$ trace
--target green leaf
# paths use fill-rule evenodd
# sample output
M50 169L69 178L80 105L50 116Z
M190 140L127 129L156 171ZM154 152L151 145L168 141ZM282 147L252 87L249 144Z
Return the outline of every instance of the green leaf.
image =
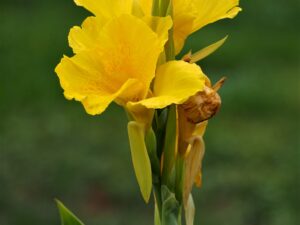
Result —
M184 156L178 155L176 161L176 171L175 188L175 193L176 197L181 204L183 200L183 198L184 183L185 165L185 161Z
M208 56L214 52L224 44L228 37L227 35L226 37L217 42L206 47L193 54L189 57L191 57L190 63L195 63L203 59Z
M59 209L61 220L61 225L84 225L72 212L63 205L63 203L58 200L55 200L57 204L58 209Z
M165 139L163 151L164 153L163 161L163 165L162 180L163 184L170 184L170 178L172 178L172 171L175 163L176 151L177 131L176 105L173 105L169 107L166 129Z
M170 191L167 187L168 186L163 185L162 188L162 197L163 201L162 210L162 225L176 225L180 224L181 212L180 207L181 209L179 202L176 200L175 195L175 194Z
M148 203L151 194L152 186L152 176L151 165L146 146L145 141L145 126L142 124L134 121L128 122L128 132L130 145L131 153L132 160L135 173L140 189L142 195L146 203Z
M158 146L157 153L158 157L160 160L162 155L164 142L165 134L166 122L167 120L168 110L166 107L165 109L161 111L159 115L158 114L157 110L156 113L156 123L154 127L155 127L155 131L157 143L157 148Z

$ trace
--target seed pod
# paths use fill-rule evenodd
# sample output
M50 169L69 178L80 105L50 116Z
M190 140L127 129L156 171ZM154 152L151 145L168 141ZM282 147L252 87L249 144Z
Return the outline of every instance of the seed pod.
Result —
M221 106L221 98L217 92L222 86L226 79L227 78L223 78L219 81L212 87L209 85L204 86L204 90L191 97L190 97L188 101L181 105L189 122L196 124L207 120L213 117L219 110Z

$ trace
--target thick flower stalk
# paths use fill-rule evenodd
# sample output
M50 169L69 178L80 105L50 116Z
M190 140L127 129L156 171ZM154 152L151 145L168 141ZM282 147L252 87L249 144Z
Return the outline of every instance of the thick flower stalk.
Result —
M89 115L99 115L113 102L123 107L128 116L128 133L133 165L138 183L144 200L148 203L153 189L155 204L155 224L168 225L181 224L182 213L184 209L186 225L192 225L194 218L194 205L191 193L194 183L201 187L201 164L204 154L204 146L203 137L207 124L207 120L214 116L221 106L221 98L217 92L223 83L223 79L213 87L208 78L195 63L210 54L223 44L226 38L199 51L194 54L190 53L186 54L183 59L176 59L176 55L181 51L187 37L209 23L225 18L233 18L241 10L238 6L238 0L82 0L75 0L76 4L84 7L93 14L84 21L80 27L76 26L71 29L69 35L69 44L73 50L74 55L70 57L64 56L55 70L58 76L66 98L80 101ZM83 224L59 202L59 205L63 222L68 219Z

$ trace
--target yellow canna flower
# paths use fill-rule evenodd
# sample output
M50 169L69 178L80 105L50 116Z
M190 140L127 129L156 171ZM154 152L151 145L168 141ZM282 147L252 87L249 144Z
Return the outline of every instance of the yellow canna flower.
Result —
M205 77L199 66L182 61L171 61L158 66L158 62L164 50L164 46L168 39L168 33L172 26L171 17L134 16L125 1L116 1L117 6L113 9L104 10L110 5L104 1L77 0L76 2L84 6L95 14L84 21L81 27L76 26L71 29L69 35L69 43L75 54L72 58L65 55L55 70L60 80L61 85L64 90L64 94L67 99L74 99L81 102L87 112L92 115L101 114L113 101L125 108L135 121L131 121L128 125L128 129L133 163L142 194L146 202L149 200L152 183L150 162L144 141L144 136L151 123L154 109L163 108L172 104L182 104L205 87Z
M124 108L129 115L128 131L132 160L137 180L144 200L148 203L152 190L152 186L163 185L155 191L157 199L161 201L163 208L172 206L172 212L159 215L164 223L179 216L182 203L185 209L187 225L192 225L195 211L191 191L194 185L201 186L202 178L201 170L205 147L203 138L208 121L220 108L221 100L217 92L225 80L222 80L212 87L209 80L195 63L213 52L225 42L226 38L209 46L194 54L190 53L181 60L172 60L181 50L187 37L209 23L222 19L235 17L241 9L238 6L240 0L172 0L168 1L156 0L74 0L76 4L85 8L93 14L84 21L81 26L74 26L70 31L68 39L74 54L71 58L65 55L55 69L67 99L80 101L89 115L100 115L113 101ZM158 176L162 182L159 184L151 179ZM155 112L156 119L152 129L152 121ZM171 15L164 17L155 17L151 15ZM157 109L163 109L171 105L168 109L155 111ZM153 13L151 6L155 2Z
M85 21L81 30L77 30L72 29L70 33L70 44L77 54L71 58L65 56L55 70L58 75L65 94L66 98L71 99L75 99L82 102L87 112L93 115L102 113L111 102L115 100L122 105L129 101L136 101L146 97L152 80L154 78L157 60L162 51L166 40L159 39L157 34L152 31L144 22L133 16L124 14L109 21L101 28L96 18L91 17ZM171 26L171 22L169 18L161 18L167 23Z
M171 104L180 104L184 102L191 96L204 88L204 76L200 68L195 64L191 64L181 61L173 61L162 65L156 70L157 62L167 40L167 34L172 25L170 17L160 18L155 18L157 34L148 26L146 22L138 18L128 14L124 14L114 18L104 24L99 22L97 17L90 17L85 20L81 28L77 27L71 29L69 37L70 45L76 54L72 58L65 56L55 70L59 77L61 85L64 90L64 94L67 99L74 99L81 102L88 113L92 115L101 114L108 106L113 101L137 114L142 111L143 108L163 108ZM155 76L153 92L150 89L150 85Z
M173 0L174 16L173 14L174 32L174 38L176 53L179 53L181 50L187 37L194 32L195 32L208 24L212 23L225 18L234 18L242 8L238 8L239 0ZM139 0L142 8L146 14L150 14L152 6L152 0Z

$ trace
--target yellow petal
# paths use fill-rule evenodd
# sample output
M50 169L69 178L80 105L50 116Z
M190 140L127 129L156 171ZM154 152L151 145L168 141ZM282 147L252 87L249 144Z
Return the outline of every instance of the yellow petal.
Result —
M55 70L58 75L66 97L70 99L74 98L82 102L87 112L93 115L101 113L108 106L111 101L115 101L119 104L124 105L129 101L137 101L144 98L147 95L150 84L154 76L158 58L163 49L164 43L142 20L130 15L123 15L119 17L111 20L105 24L97 36L97 44L91 49L84 49L78 48L79 53L72 58L64 57ZM79 41L73 45L79 47L78 43L83 43Z
M181 50L187 37L192 33L194 20L196 19L197 13L192 2L192 0L174 0L173 4L174 10L174 14L173 18L174 22L174 39L175 51L177 55Z
M228 18L233 18L237 15L240 10L241 12L241 8L238 7L239 3L239 0L193 0L193 3L198 13L197 14L197 18L194 23L194 29L192 30L196 31L208 24L215 22L221 19Z
M139 0L133 0L132 7L132 15L136 16L140 18L143 18L141 17L145 16L145 14Z
M187 37L204 26L210 23L216 22L218 20L226 18L234 18L242 8L238 8L239 0L174 0L174 40L175 44L176 54L178 54L181 50Z
M145 16L142 18L154 32L157 33L158 37L164 45L168 41L169 37L169 30L172 28L173 22L170 16L164 17ZM166 60L165 61L165 56L164 52L160 55L159 62L156 64L160 65L163 64Z
M198 30L207 24L212 23L218 20L226 18L234 18L242 8L238 8L239 0L173 0L174 16L173 15L174 27L174 37L175 51L177 55L181 50L187 37L194 32ZM152 0L136 0L140 3L145 15L151 15L152 5Z
M61 85L64 90L64 95L65 93L66 98L71 99L75 98L76 100L80 101L90 95L106 95L111 94L109 90L104 88L100 88L101 86L101 76L103 75L93 69L93 71L89 68L93 68L93 64L95 63L89 55L77 55L71 58L64 56L60 63L56 68L55 71L59 77Z
M154 1L150 0L135 0L138 1L140 3L142 10L143 8L144 15L151 15L152 13L152 2Z
M123 93L128 93L139 85L139 81L138 81L134 79L129 79L128 81L124 83L120 89L117 92L110 95L103 96L97 95L91 95L81 101L85 109L88 114L93 115L101 114L108 106L112 101L118 101L119 96L122 96Z
M103 27L99 40L100 44L97 51L100 52L100 60L104 68L103 68L109 80L110 85L115 85L120 86L130 78L139 80L144 86L140 93L132 93L136 96L130 99L125 96L125 101L131 100L132 101L136 101L143 98L147 95L150 84L155 74L156 65L159 55L163 50L164 44L158 37L142 20L130 15L123 15L118 18L112 20Z
M169 105L174 104L181 104L186 101L189 97L193 95L199 91L203 90L205 80L204 75L199 66L195 64L190 64L183 61L171 61L167 63L160 66L157 71L154 83L154 97L149 98L136 103L130 102L129 104L133 106L141 104L148 108L163 108Z
M98 45L100 44L99 41L99 37L102 26L103 28L103 23L98 19L96 17L90 16L92 17L88 17L82 24L81 27L77 26L74 26L70 31L68 39L69 39L69 44L72 48L74 53L78 53L81 51L89 50L94 48Z
M160 17L146 16L142 18L150 28L157 34L163 45L167 42L169 33L168 32L172 27L173 23L171 18L170 16L164 17Z
M196 17L195 16L193 13L188 13L184 14L175 14L174 19L174 39L175 53L178 54L182 49L184 45L186 39L193 31L193 23Z
M64 90L64 94L67 99L74 99L82 102L87 112L92 115L99 114L103 112L111 102L115 100L119 96L123 93L127 91L128 92L138 86L138 81L133 79L127 80L120 88L114 89L109 87L99 69L97 69L97 61L95 61L87 54L80 54L70 58L65 56L55 70L59 77L61 85Z
M74 0L77 5L82 6L104 21L106 21L114 17L120 16L122 14L131 14L132 6L132 0Z

